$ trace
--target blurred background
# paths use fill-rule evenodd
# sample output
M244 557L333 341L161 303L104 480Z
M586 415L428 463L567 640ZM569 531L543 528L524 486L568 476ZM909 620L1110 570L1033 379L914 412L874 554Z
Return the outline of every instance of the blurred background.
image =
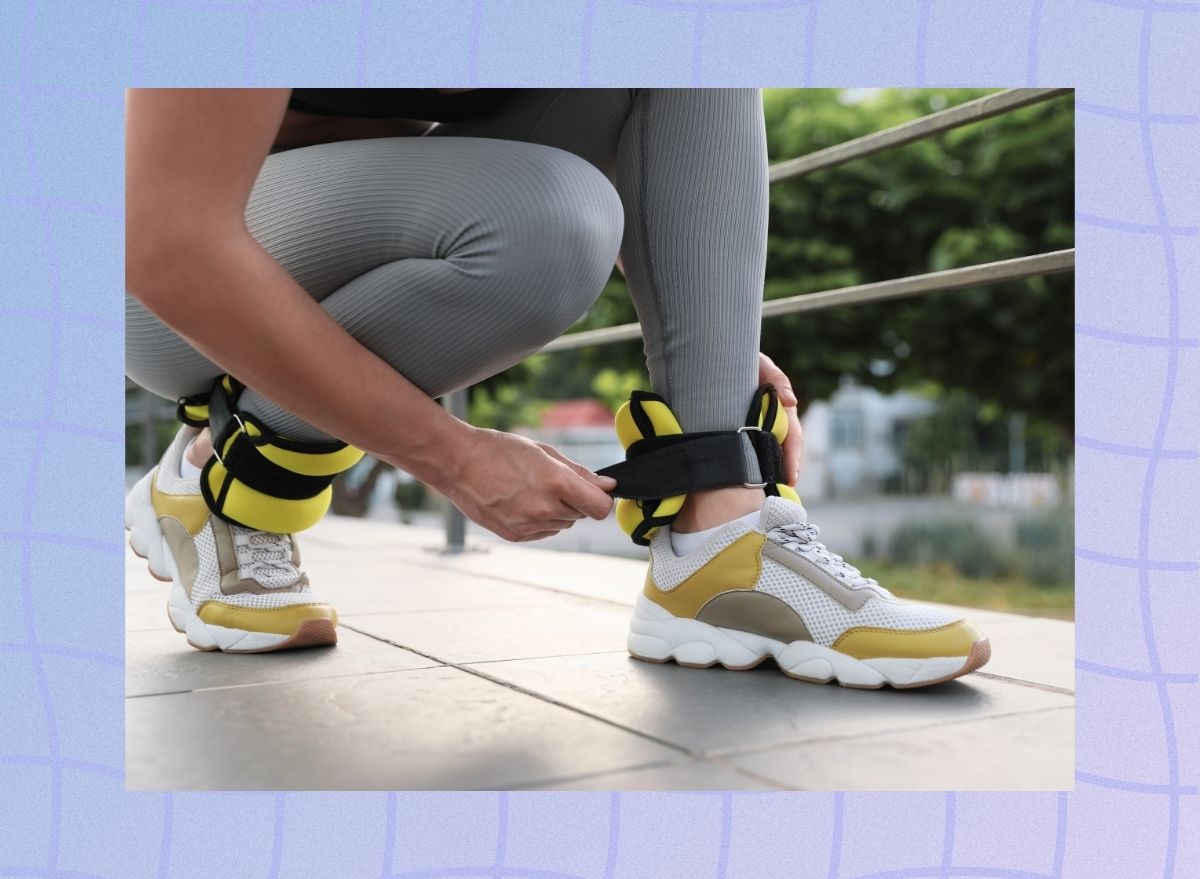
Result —
M1065 272L911 298L766 317L761 347L791 379L801 402L806 450L797 491L829 546L903 597L1073 619L1073 427L1074 421L1073 274ZM1072 248L1074 206L1074 112L1069 94L833 167L773 183L765 298L769 300ZM541 439L594 470L624 458L613 429L613 413L634 388L650 388L640 338L542 353L470 389L458 406L471 423ZM771 163L800 157L990 95L983 89L765 89L764 102ZM335 513L440 529L447 514L444 498L390 466L368 458L336 484ZM127 484L151 467L176 431L173 404L127 388ZM583 521L560 535L531 546L645 558L611 518L605 522ZM615 271L599 300L570 333L636 322L622 275ZM466 522L467 547L482 548L501 539Z

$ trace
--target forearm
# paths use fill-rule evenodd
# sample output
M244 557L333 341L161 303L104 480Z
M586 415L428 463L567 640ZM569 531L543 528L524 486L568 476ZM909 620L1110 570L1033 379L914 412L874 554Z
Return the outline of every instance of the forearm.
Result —
M347 333L243 230L194 234L185 242L141 247L142 258L127 272L130 293L208 358L254 390L318 428L436 485L443 477L457 447L472 428L447 413L425 393Z

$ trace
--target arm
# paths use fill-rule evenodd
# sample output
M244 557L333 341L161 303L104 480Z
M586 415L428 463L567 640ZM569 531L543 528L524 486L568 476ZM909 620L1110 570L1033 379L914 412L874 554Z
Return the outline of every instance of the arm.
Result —
M584 514L601 519L611 510L613 479L596 476L542 443L488 429L475 428L451 416L421 390L346 332L253 238L243 220L248 197L285 112L289 89L131 89L127 103L126 234L126 283L128 292L223 370L320 429L401 468L442 492L470 518L508 540L536 540L569 526Z
M285 112L289 89L135 89L127 93L126 282L130 294L224 370L322 430L397 465L436 486L470 428L444 411L436 402L349 335L258 245L245 226L244 211L253 185ZM324 353L319 359L305 355L314 349Z

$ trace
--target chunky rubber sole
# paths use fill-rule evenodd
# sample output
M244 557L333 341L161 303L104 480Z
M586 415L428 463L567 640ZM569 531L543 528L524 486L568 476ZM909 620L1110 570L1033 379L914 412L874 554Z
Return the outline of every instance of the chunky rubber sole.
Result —
M336 627L331 620L321 619L305 620L290 634L266 633L207 624L199 617L179 579L174 558L158 524L151 497L151 486L157 466L138 482L126 497L124 523L133 553L146 560L150 574L158 580L172 584L167 606L168 616L174 629L185 635L189 644L198 650L237 653L256 653L311 646L334 645L337 641Z
M990 644L986 638L976 642L967 656L858 659L809 641L782 642L743 631L718 627L693 619L676 617L644 596L639 594L627 641L628 652L636 659L658 663L674 660L677 665L692 668L708 668L718 664L730 670L746 670L756 667L769 657L773 658L783 673L795 679L816 683L835 682L844 687L874 689L889 685L895 688L915 688L948 681L966 674L984 665L990 657Z

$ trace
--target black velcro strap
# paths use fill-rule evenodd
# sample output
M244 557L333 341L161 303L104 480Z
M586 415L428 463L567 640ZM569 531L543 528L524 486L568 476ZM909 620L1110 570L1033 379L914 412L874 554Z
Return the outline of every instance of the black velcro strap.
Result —
M228 440L229 431L238 429L233 417L234 403L222 383L223 376L219 376L214 382L208 401L209 415L208 424L214 447L218 449Z
M771 432L766 430L750 430L746 432L749 437L757 455L761 477L759 481L765 483L770 486L780 482L787 482L787 477L784 457L781 444Z
M252 418L235 413L234 404L244 387L230 379L234 389L232 398L218 377L209 400L209 425L218 459L232 478L257 491L275 498L287 500L300 500L314 497L332 483L333 476L312 476L300 474L282 467L264 456L257 448L258 444L276 441L274 434ZM259 432L259 437L251 437L244 428L245 421L250 421Z
M300 500L314 497L331 484L333 476L311 476L299 474L280 466L261 454L250 436L240 429L235 434L228 448L219 459L232 478L261 493L283 500Z
M665 498L707 488L759 482L773 483L780 480L783 469L782 453L773 435L764 431L751 430L743 432L708 432L645 438L629 445L627 460L596 471L600 475L612 476L619 483L611 493L617 497L641 500ZM749 472L744 449L743 433L748 437L759 461L759 473Z

